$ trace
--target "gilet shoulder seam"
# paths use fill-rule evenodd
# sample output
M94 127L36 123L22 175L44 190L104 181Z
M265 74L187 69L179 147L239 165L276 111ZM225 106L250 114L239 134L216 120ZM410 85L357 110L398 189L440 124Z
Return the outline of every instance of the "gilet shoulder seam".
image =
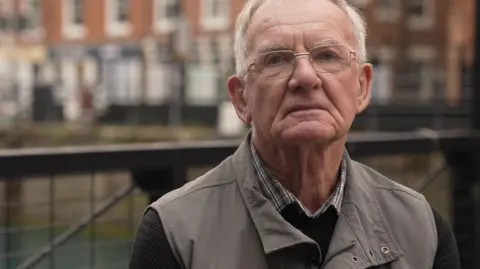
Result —
M401 192L407 194L412 197L420 201L424 201L425 200L421 197L419 196L421 195L410 190L406 190L401 188L389 187L375 185L371 185L371 187L376 189L392 191Z
M162 204L166 205L178 199L188 195L204 189L217 187L227 185L235 182L237 180L233 179L226 182L223 182L205 186L200 187L189 191L175 197L171 199L164 201L164 203ZM181 187L179 190L181 191Z
M400 183L394 181L388 178L384 175L373 169L361 163L355 162L355 164L358 164L361 169L366 173L370 172L367 170L371 170L383 179L387 181L391 181L392 182L388 186L376 184L375 182L369 182L369 186L375 189L376 189L401 192L405 193L414 198L420 201L424 200L422 197L420 193L418 193L414 190L409 189L406 186L400 187L396 185L400 185Z

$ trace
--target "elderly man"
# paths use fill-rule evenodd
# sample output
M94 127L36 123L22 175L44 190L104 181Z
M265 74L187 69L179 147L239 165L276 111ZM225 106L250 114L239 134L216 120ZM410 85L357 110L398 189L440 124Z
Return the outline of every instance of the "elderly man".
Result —
M345 148L349 128L356 114L365 109L369 101L372 67L366 61L364 21L357 11L344 0L252 0L247 2L239 16L236 27L235 50L237 74L229 79L227 88L239 118L253 127L235 153L205 175L167 194L149 206L141 222L130 259L130 268L254 269L275 268L314 268L337 269L360 268L424 269L429 268L460 268L456 244L450 229L441 216L432 208L421 194L393 182L370 168L351 160Z

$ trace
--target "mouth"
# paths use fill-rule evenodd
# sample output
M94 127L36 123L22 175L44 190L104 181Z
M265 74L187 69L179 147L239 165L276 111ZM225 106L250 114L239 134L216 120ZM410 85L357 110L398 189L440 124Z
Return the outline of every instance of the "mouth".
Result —
M288 109L287 108L286 114L288 114L301 111L315 110L319 110L322 109L321 107L317 106L295 106Z

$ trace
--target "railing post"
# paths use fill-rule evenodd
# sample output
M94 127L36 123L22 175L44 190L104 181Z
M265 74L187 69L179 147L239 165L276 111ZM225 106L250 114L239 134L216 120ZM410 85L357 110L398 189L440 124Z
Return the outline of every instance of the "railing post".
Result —
M182 164L177 164L174 166L172 166L161 168L144 169L131 171L132 178L134 182L134 184L147 194L149 197L149 204L155 201L167 192L179 187L186 182L186 169Z
M472 74L473 84L471 106L472 111L471 124L472 129L476 131L480 130L480 106L477 104L480 104L480 0L477 0L475 5L476 9L475 16L475 45L474 50L475 52L473 64L473 70Z
M23 207L21 206L22 196L22 179L17 177L10 177L6 179L4 187L3 199L2 203L4 204L3 212L0 213L4 220L5 234L4 243L4 254L7 255L12 252L13 240L12 232L11 228L19 224L21 220ZM15 130L11 133L9 139L6 144L6 148L15 149L22 148L23 144L21 129ZM5 255L4 266L9 269L12 264L12 259Z
M478 179L480 176L480 170L477 165L479 162L477 154L473 150L467 152L445 153L451 172L450 188L451 190L451 210L452 224L457 243L459 249L461 264L463 269L469 269L480 268L480 260L478 259L480 252L480 228L478 224L480 223L480 183Z
M470 122L473 135L471 142L472 144L471 148L468 152L458 153L444 153L452 170L452 207L453 227L460 253L462 268L466 269L473 268L480 268L480 154L477 149L478 140L476 134L480 129L480 23L480 0L477 0L475 4L475 52L472 75L472 98L470 101L471 113L472 111Z

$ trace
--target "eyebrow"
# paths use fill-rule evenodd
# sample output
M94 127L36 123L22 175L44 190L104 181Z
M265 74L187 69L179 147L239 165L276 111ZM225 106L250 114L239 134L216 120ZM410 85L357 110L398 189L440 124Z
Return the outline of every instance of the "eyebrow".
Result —
M317 43L315 43L314 47L318 46L329 45L345 45L337 40L333 39L326 39L324 40L323 40Z
M264 46L262 46L258 49L258 53L265 53L273 51L286 50L291 50L293 49L289 46L285 44L268 44ZM338 40L330 38L328 38L315 43L313 47L328 45L344 45L343 43L338 41Z
M290 50L292 49L288 46L284 44L268 44L270 45L261 46L259 50L257 51L260 53L264 53L273 51L286 50Z

